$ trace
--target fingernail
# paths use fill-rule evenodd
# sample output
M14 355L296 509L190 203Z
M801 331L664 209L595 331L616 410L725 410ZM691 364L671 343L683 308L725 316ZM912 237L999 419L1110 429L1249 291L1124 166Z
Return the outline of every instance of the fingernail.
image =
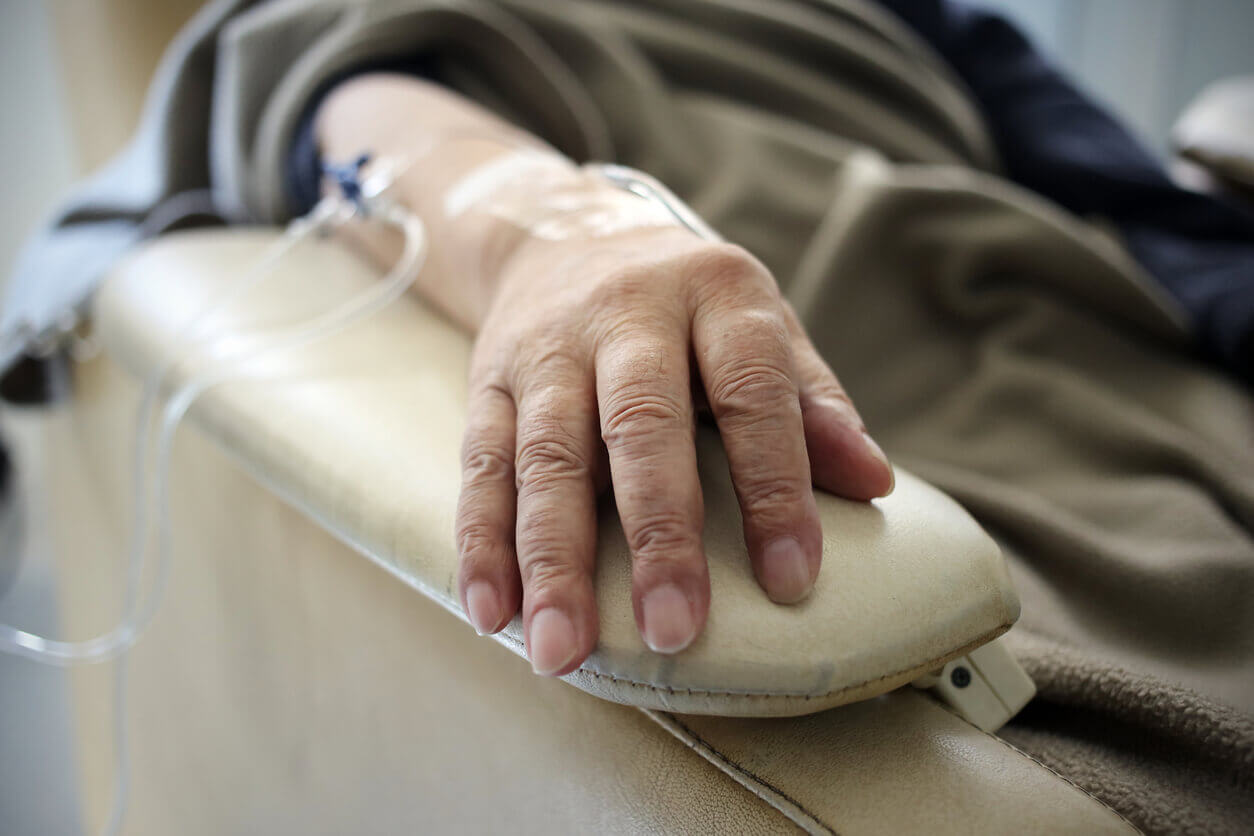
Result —
M798 540L794 537L786 536L771 541L764 550L760 569L762 585L770 598L777 603L796 603L807 596L813 583L808 562Z
M501 619L501 607L499 598L493 586L485 581L474 581L467 589L465 595L467 614L472 625L479 635L487 635L494 632Z
M890 483L888 489L883 495L887 496L892 493L895 487L895 471L883 450L873 438L865 431L863 431L862 437L867 448L874 458L880 461L888 471L890 478Z
M550 676L567 666L577 654L577 645L574 627L569 617L556 608L545 608L531 618L529 652L534 672L539 675Z
M689 645L695 637L696 625L690 602L677 585L667 583L655 588L645 595L641 603L644 626L643 637L648 647L658 653L676 653Z

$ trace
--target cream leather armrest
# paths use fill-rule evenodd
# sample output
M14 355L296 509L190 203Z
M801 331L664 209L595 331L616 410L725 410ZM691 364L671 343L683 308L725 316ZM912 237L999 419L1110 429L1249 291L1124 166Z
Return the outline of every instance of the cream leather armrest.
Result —
M774 606L760 591L750 571L742 540L740 519L716 432L702 428L698 440L707 519L705 536L711 571L712 605L707 629L694 645L674 658L653 654L641 642L631 613L629 556L612 505L602 507L597 583L602 633L597 651L566 681L592 694L618 702L695 714L758 716L805 714L886 692L940 667L1006 631L1018 616L1018 603L997 546L959 506L934 488L899 469L895 494L869 505L819 496L825 538L823 571L811 597L798 607ZM459 617L453 521L459 483L459 442L465 419L465 380L469 339L413 298L405 298L369 321L325 341L266 361L274 376L224 383L201 396L189 419L226 448L256 478L355 548ZM180 329L221 287L236 278L276 236L273 231L217 231L174 234L143 247L116 268L97 298L96 323L107 350L138 376L148 376L179 346ZM214 319L227 333L310 315L377 280L377 272L333 241L302 244L252 295ZM522 655L520 623L517 618L497 639ZM184 367L201 370L213 358L200 358Z

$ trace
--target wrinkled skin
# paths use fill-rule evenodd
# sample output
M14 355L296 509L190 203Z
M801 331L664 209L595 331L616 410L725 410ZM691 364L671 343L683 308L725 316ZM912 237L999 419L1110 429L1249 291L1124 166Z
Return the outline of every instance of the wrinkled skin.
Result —
M380 73L355 76L332 90L318 109L315 134L326 159L351 161L367 148L380 158L411 159L391 195L423 219L431 247L415 288L431 304L476 334L456 531L463 607L479 633L499 632L521 608L529 655L538 674L562 675L576 668L596 646L598 623L593 590L597 493L611 485L633 558L633 607L641 635L655 652L678 653L699 634L708 614L710 591L701 538L703 507L693 441L695 414L707 406L723 438L743 516L747 550L765 594L784 605L806 597L819 570L822 537L811 485L860 501L890 492L894 474L837 381L812 346L766 268L740 247L707 241L678 226L627 227L601 237L586 229L563 240L548 240L485 210L450 217L443 200L461 180L519 145L521 131L450 90L408 76ZM367 224L355 241L382 264L393 264L400 243ZM519 210L543 216L546 185L523 182ZM624 194L591 177L586 206L612 203ZM524 136L523 145L544 149L542 142Z
M650 228L606 240L528 241L505 263L474 351L457 530L463 596L473 623L481 633L501 630L522 604L529 653L537 672L559 676L577 667L596 645L598 623L592 583L596 540L596 495L611 483L633 561L633 605L642 637L657 652L676 652L691 643L705 622L711 593L701 536L703 509L693 438L697 409L707 405L722 434L743 516L745 539L757 578L772 600L790 604L806 597L820 568L821 532L811 484L856 500L882 496L892 489L893 473L830 369L815 351L766 268L739 246L704 241L678 228Z

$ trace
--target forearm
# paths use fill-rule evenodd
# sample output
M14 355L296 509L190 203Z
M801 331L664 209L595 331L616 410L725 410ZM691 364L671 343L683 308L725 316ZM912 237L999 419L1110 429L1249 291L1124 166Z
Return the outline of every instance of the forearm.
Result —
M490 212L470 212L451 217L444 202L450 190L468 174L504 154L515 152L522 145L550 151L543 143L453 92L411 77L386 74L367 74L350 80L331 91L316 114L315 131L323 158L334 161L349 160L366 151L377 161L398 160L403 170L390 194L422 218L429 237L428 257L416 284L424 297L464 326L477 332L489 307L503 263L526 236L526 230ZM399 251L399 241L376 227L362 226L354 231L355 239L383 264L391 263Z

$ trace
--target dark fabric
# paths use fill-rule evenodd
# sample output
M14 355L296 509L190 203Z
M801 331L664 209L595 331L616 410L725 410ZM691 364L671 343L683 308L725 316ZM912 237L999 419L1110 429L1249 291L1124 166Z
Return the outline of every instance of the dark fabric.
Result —
M368 72L399 72L436 80L436 71L430 60L421 55L407 60L374 61L357 66L349 71L339 74L320 88L303 110L287 161L285 176L285 189L291 213L295 216L307 213L321 196L322 161L318 150L314 128L314 121L318 107L327 93L334 87L352 76Z
M1200 349L1248 382L1254 381L1254 216L1232 203L1175 187L1161 164L1117 121L1076 88L1013 25L999 15L950 0L879 0L925 38L955 69L980 105L1010 178L1083 216L1104 216L1119 228L1131 253L1190 313Z
M309 104L302 113L297 131L287 160L285 176L285 189L290 207L294 215L302 215L311 210L319 198L321 185L321 162L314 131L314 119L318 105L321 101L321 95Z

